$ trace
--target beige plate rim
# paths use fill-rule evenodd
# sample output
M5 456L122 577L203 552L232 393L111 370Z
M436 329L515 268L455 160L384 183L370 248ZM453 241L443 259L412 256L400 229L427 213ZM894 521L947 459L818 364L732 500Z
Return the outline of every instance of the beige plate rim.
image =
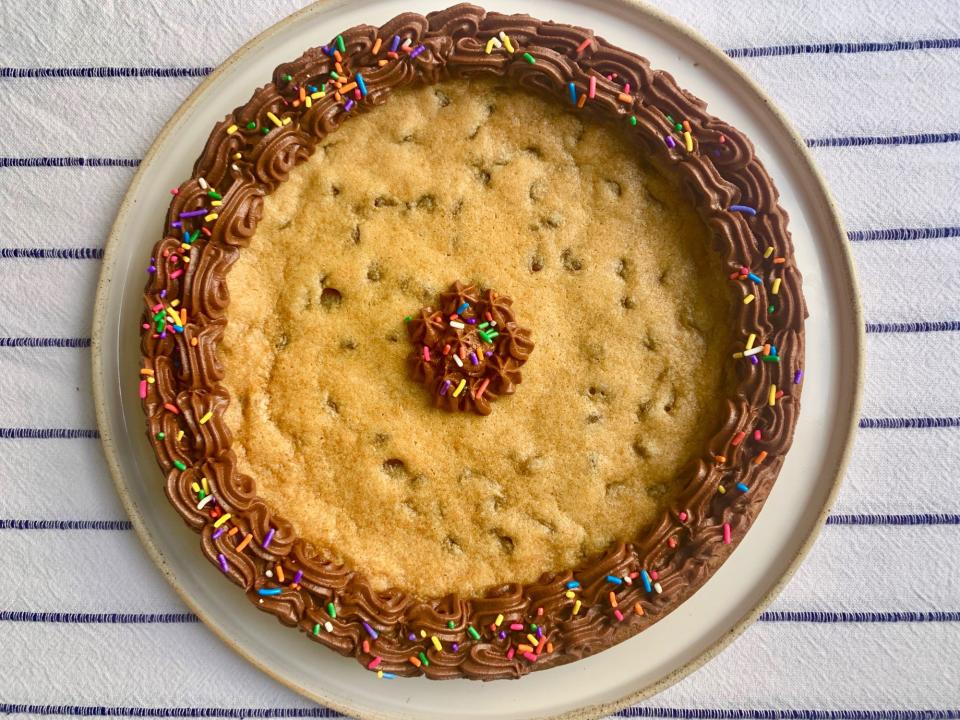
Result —
M723 635L698 656L655 682L614 702L592 705L546 717L583 719L601 717L643 700L665 689L702 666L724 649L758 618L790 579L807 555L824 525L848 462L857 427L863 388L865 336L860 295L852 258L838 210L821 173L814 163L804 143L785 116L759 86L725 54L696 32L661 11L638 0L606 0L606 4L634 13L650 22L660 24L702 48L718 64L764 104L788 142L794 160L815 180L829 213L828 221L835 232L831 240L839 243L843 266L834 269L853 294L850 298L856 329L851 339L855 354L852 365L853 402L849 412L847 425L837 428L847 436L834 468L834 481L811 531L777 583ZM365 718L379 718L379 714L363 713L292 683L249 652L219 628L215 620L196 604L187 590L180 584L145 526L140 510L130 494L110 427L104 369L104 342L108 324L106 307L112 272L119 245L124 242L120 229L133 203L146 169L157 159L159 149L183 114L199 102L213 82L251 50L319 8L337 8L349 5L349 0L317 0L252 38L201 82L164 126L142 161L130 184L106 242L103 263L96 293L92 335L93 395L101 440L113 482L141 542L154 562L184 602L222 642L273 679L294 691L346 715Z

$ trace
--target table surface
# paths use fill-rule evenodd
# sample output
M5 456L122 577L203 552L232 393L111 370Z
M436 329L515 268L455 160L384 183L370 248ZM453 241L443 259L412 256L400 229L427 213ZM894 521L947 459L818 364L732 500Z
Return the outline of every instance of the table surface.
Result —
M861 426L849 470L826 529L802 568L759 622L705 667L622 717L960 718L960 452L960 371L952 358L960 348L960 274L955 267L960 231L960 5L953 0L824 2L663 0L654 4L692 26L735 58L785 112L808 143L839 204L860 278L867 326L867 372ZM0 319L0 556L9 559L0 569L0 713L117 716L332 716L246 665L192 617L151 564L121 510L98 443L90 390L90 311L105 238L137 163L163 124L208 71L255 34L304 4L303 0L225 1L18 2L0 6L0 102L7 130L0 135Z

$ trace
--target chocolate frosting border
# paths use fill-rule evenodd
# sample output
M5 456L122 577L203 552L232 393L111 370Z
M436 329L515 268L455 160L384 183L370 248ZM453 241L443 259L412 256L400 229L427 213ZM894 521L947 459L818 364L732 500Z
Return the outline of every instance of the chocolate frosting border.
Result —
M647 60L614 46L587 29L541 21L525 15L501 15L465 3L425 16L405 12L378 28L362 24L342 33L342 58L365 78L365 95L349 110L332 92L305 104L297 88L322 84L334 66L333 48L314 48L274 70L273 80L214 127L190 179L181 185L171 204L144 295L143 367L150 382L140 384L148 436L164 473L166 494L184 520L200 534L203 553L261 608L314 640L387 675L490 679L511 678L585 657L632 636L679 606L724 562L748 530L772 488L793 437L799 405L805 307L784 211L773 183L744 134L706 112L706 103L680 88L668 73L651 69ZM493 587L482 597L420 599L398 590L375 592L358 570L336 562L334 553L309 545L256 495L255 480L239 472L223 414L229 402L216 349L228 320L227 273L256 230L265 198L346 119L386 102L394 89L459 77L500 77L564 103L586 92L592 75L597 93L577 111L624 125L641 150L678 180L711 232L715 248L730 271L736 329L778 349L779 362L735 359L736 391L726 402L726 419L696 462L676 480L683 488L658 522L633 541L618 543L579 568L543 574L535 583ZM157 335L150 326L159 308L172 309L178 328ZM412 42L385 66L378 65L394 35ZM498 48L487 54L487 39L504 32L517 51ZM213 499L200 508L194 485L205 482ZM689 122L689 138L678 135L668 117ZM534 631L539 647L528 653L517 647ZM170 228L195 228L189 243ZM211 208L209 187L223 197ZM628 82L634 95L621 96ZM178 298L180 312L168 304Z

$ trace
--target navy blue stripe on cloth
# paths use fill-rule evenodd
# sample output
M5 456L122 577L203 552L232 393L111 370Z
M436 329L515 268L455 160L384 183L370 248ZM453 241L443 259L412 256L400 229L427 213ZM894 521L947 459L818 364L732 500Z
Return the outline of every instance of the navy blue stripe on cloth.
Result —
M63 156L15 157L0 156L0 168L21 167L136 167L141 163L140 159L121 158Z
M17 348L25 347L28 348L89 348L91 345L91 338L69 338L47 337L0 337L0 348L4 347Z
M919 526L942 525L960 525L960 513L919 513L917 514L832 514L827 519L826 524L834 526ZM59 520L37 519L0 519L0 530L90 530L123 531L132 530L132 523L127 520Z
M0 427L0 439L96 439L100 437L98 430L94 429L56 428L6 428Z
M807 54L855 54L860 53L955 49L960 48L960 38L936 38L932 39L900 40L880 42L790 44L771 46L732 48L723 51L731 58L754 58L788 56Z
M880 323L866 323L865 329L867 333L876 333L880 334L891 333L912 333L945 332L960 331L960 321L920 321L916 322Z
M104 252L102 248L0 248L0 258L12 259L17 258L42 259L102 259Z
M0 78L142 78L146 77L155 78L204 77L214 70L210 67L0 67Z
M883 146L921 145L960 142L960 132L909 134L889 136L851 136L816 138L809 138L805 140L807 146L812 148Z
M941 428L951 428L960 427L960 417L916 417L912 418L860 418L859 427L863 429L918 429Z
M897 228L851 231L847 233L849 241L895 240L899 241L929 239L935 239L960 237L960 226L950 226L946 227L914 228Z
M682 720L960 720L960 710L939 709L782 709L778 710L737 708L731 709L657 707L631 707L616 711L615 716L625 718L672 718ZM202 718L337 718L345 717L333 710L317 706L305 708L235 708L213 707L159 707L27 704L0 703L0 713L95 717Z
M761 614L758 621L770 623L805 623L828 624L861 623L949 623L960 622L960 611L945 611L851 612L806 611L769 611ZM154 613L97 613L0 611L0 622L79 624L187 624L198 623L200 619L196 615L186 612Z

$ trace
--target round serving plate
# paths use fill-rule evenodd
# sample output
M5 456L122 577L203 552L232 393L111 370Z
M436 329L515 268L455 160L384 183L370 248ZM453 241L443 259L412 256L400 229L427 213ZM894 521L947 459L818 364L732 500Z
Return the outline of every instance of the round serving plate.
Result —
M615 44L641 54L709 104L709 111L748 134L777 185L788 213L810 315L806 326L807 354L802 408L793 446L777 482L754 526L722 568L680 608L635 637L588 659L512 681L481 682L456 680L441 683L418 679L382 682L355 662L309 642L258 610L201 555L198 538L178 517L164 497L162 476L146 438L136 385L141 297L148 255L161 229L169 197L167 190L188 177L212 126L269 79L275 66L359 23L378 25L402 11L429 12L453 3L448 0L375 0L367 3L321 1L283 20L240 49L198 87L162 130L135 175L108 240L96 302L93 335L93 378L99 428L113 479L142 543L165 576L194 612L229 646L279 682L333 709L364 718L497 718L597 717L654 694L706 662L755 620L800 563L822 525L842 475L857 422L862 375L863 325L852 261L835 207L803 144L769 99L722 53L688 29L649 7L622 0L487 0L487 10L518 12L592 28Z

